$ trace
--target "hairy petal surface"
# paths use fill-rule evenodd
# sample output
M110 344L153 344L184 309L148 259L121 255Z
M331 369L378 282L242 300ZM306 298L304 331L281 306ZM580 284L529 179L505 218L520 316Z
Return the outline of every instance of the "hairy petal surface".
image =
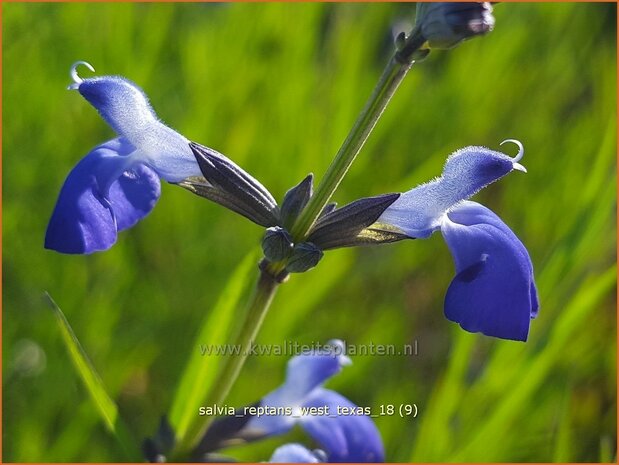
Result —
M515 160L504 154L484 147L470 146L456 151L448 157L440 177L402 194L378 219L377 223L384 223L397 227L410 237L417 238L425 238L440 228L440 223L443 213L459 202L467 199L489 184L499 179L514 169L524 169Z
M189 145L189 141L183 136L159 121L145 94L139 86L124 77L116 76L101 76L83 80L74 87L99 113L104 120L122 137L135 147L135 152L132 156L140 159L140 161L155 170L159 176L169 182L175 183L192 176L200 176L201 172Z

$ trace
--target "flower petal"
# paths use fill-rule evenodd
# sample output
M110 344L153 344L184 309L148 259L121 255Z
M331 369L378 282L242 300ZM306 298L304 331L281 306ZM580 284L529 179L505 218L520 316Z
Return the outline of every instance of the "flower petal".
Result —
M369 416L360 414L342 414L337 407L350 409L347 413L359 408L349 400L334 391L320 388L315 390L305 402L303 407L329 407L329 415L306 415L301 418L300 424L305 431L320 444L321 448L326 451L329 462L384 462L384 449L379 432Z
M316 388L320 386L331 377L340 372L343 366L351 364L350 358L343 354L345 348L340 340L330 341L330 349L311 352L306 353L292 358L288 363L285 383L282 387L286 392L288 398L297 400L306 396Z
M150 104L146 95L141 88L131 81L121 76L101 76L82 80L75 88L99 113L104 120L120 135L132 141L132 136L145 137L147 128L156 122L157 118ZM141 132L144 136L138 136Z
M153 170L144 165L137 165L132 169L124 172L118 180L112 184L109 194L110 202L116 219L118 232L133 226L151 211L159 198L161 189L159 178Z
M301 445L296 443L294 444L287 444L280 447L275 450L269 461L271 463L318 463L320 462L314 453Z
M330 341L333 350L314 351L293 357L288 363L286 377L284 384L264 397L260 402L260 406L277 407L297 407L303 404L308 395L323 384L327 379L340 372L343 366L351 363L349 358L343 354L343 344L339 341ZM255 417L248 422L247 427L265 435L280 434L289 430L298 419L292 416L263 415L265 416Z
M532 276L531 281L530 292L532 308L531 309L531 318L536 318L538 314L539 310L539 299L537 290L533 275Z
M128 156L133 150L133 146L122 139L114 139L95 148L75 166L68 176L62 188L46 232L45 247L64 253L78 254L89 253L108 249L115 243L118 231L131 226L150 211L159 195L159 181L150 168L138 165L131 167L131 161Z
M130 80L119 76L101 76L82 80L75 87L88 102L95 107L104 120L125 140L129 141L136 149L135 157L155 170L160 177L174 184L192 176L201 176L201 171L186 138L161 122L157 117L142 89Z
M525 247L510 229L490 210L474 202L464 202L446 215L441 230L455 261L457 274L450 285L445 298L445 315L450 320L459 323L462 328L471 332L481 332L487 335L507 339L526 341L528 335L530 320L535 316L538 306L531 261Z
M515 160L500 152L477 146L470 146L458 150L449 156L443 169L442 175L434 180L416 187L404 193L384 211L377 221L396 227L412 238L426 238L440 228L440 223L444 213L458 203L469 198L487 185L501 178L513 170L517 160L520 160L521 154Z

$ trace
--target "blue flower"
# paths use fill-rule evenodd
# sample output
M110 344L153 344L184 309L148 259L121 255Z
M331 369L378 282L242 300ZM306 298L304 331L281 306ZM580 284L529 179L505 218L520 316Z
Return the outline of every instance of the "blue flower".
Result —
M527 172L519 162L523 158L524 150L520 142L510 139L519 146L519 154L513 159L506 155L483 147L466 147L455 152L447 160L441 177L413 189L401 195L379 218L378 222L398 229L412 238L425 238L440 229L454 258L456 274L447 291L444 308L446 317L468 331L506 339L526 341L528 336L530 320L536 316L539 306L531 259L523 244L502 220L489 209L477 203L466 200L484 187L514 170Z
M285 433L298 424L315 440L326 453L326 462L384 462L384 453L382 441L379 433L369 416L359 413L359 407L339 394L322 386L329 378L341 371L342 367L351 363L350 359L343 354L343 344L339 341L331 341L334 350L312 352L294 357L289 361L284 384L264 397L259 404L263 407L291 407L292 415L266 415L253 417L244 428L247 435L255 437L269 436ZM328 407L317 415L306 414L304 410L312 407L321 408ZM347 409L346 414L342 414L342 409Z
M66 253L90 253L107 249L115 243L118 231L131 227L151 211L160 196L160 178L173 183L179 182L189 177L203 175L186 138L159 121L143 91L136 85L123 77L105 76L82 79L77 75L76 67L82 63L94 71L90 65L80 61L72 67L71 74L74 81L68 88L78 90L83 97L95 107L105 121L112 127L119 137L97 146L81 160L68 176L62 188L48 227L44 247Z

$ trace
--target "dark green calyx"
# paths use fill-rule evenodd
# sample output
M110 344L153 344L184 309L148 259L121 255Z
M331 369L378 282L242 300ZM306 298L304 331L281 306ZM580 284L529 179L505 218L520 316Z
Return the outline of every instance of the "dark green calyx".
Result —
M241 215L262 226L269 227L279 224L280 213L276 201L264 186L241 168L223 155L214 150L190 141L189 146L193 152L204 178L192 177L184 180L178 184L200 196L215 202Z
M262 248L266 259L272 262L282 261L290 256L294 247L290 234L283 228L277 226L268 228L262 241Z
M376 244L401 240L400 235L395 235L391 232L373 233L365 230L373 225L388 207L399 198L400 194L395 193L360 199L333 211L321 217L311 231L308 240L315 244L323 250L361 245Z
M323 256L323 251L313 244L314 243L306 242L295 245L293 252L286 266L286 271L293 273L299 273L307 271L316 266Z
M297 185L289 190L284 197L281 208L281 217L282 225L288 229L292 228L293 224L299 214L307 204L313 193L313 174L310 174L306 177Z
M331 202L333 203L328 203L324 208L319 216L319 220L336 210L337 206L337 202Z

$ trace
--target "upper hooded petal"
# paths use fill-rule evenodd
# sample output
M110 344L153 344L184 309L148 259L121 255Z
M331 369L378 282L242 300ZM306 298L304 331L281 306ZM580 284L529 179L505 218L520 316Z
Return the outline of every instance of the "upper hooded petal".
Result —
M152 124L157 118L143 90L133 82L121 76L99 76L83 80L75 86L81 95L98 111L101 116L119 135L128 136L137 130L142 129L146 126Z
M162 123L158 118L142 89L133 82L121 76L99 76L80 81L74 86L80 93L99 113L118 135L129 142L135 149L134 157L155 170L159 177L173 183L177 183L189 177L202 175L200 169L193 153L189 146L189 140L179 133Z
M531 261L526 248L509 228L492 211L474 202L464 202L445 215L440 228L454 258L457 274L450 285L445 298L445 315L450 320L459 323L462 328L471 332L481 332L487 335L507 339L525 341L528 336L530 320L537 312L538 304Z
M159 197L160 189L159 180L155 173L148 167L133 163L129 155L135 148L124 139L114 139L95 148L75 166L68 176L62 188L46 232L45 247L64 253L90 253L107 249L115 243L118 231L130 227L150 211Z
M383 212L377 222L394 226L412 238L423 238L427 237L440 228L440 223L444 213L458 203L469 198L485 186L499 179L521 165L516 162L522 157L521 153L514 159L500 152L477 146L470 146L458 150L449 156L443 169L442 175L434 180L416 187L404 193Z
M300 421L301 427L326 451L329 462L384 462L384 449L379 432L369 416L361 414L339 414L338 407L347 408L349 413L358 407L347 399L334 391L318 388L305 400L304 407L329 407L330 415L304 415Z

